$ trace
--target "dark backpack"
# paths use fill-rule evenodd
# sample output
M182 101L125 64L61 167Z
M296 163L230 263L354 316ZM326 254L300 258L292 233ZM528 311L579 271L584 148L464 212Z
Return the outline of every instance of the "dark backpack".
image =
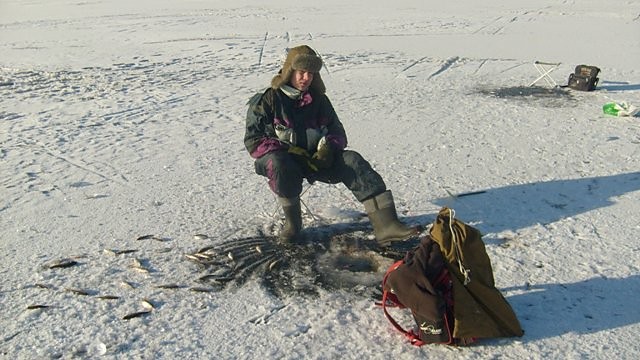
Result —
M384 313L395 328L408 337L412 344L418 346L435 343L455 345L466 345L474 342L479 338L522 336L523 332L514 311L495 286L491 264L479 231L455 218L455 212L448 208L442 208L426 236L422 238L419 245L407 253L404 259L393 264L384 276L382 304ZM417 325L417 330L405 330L388 312L387 307L409 308Z
M570 74L567 86L572 89L582 91L591 91L595 90L599 80L598 75L600 71L599 67L583 65L578 65L575 69L574 73Z
M429 344L465 345L474 342L473 338L463 339L457 339L453 337L454 327L454 322L452 282L439 246L430 236L423 237L419 245L407 253L404 259L397 262L390 267L383 280L383 289L382 306L385 315L394 327L408 338L411 344L418 346ZM415 329L405 330L391 315L387 309L391 308L409 308L416 324Z

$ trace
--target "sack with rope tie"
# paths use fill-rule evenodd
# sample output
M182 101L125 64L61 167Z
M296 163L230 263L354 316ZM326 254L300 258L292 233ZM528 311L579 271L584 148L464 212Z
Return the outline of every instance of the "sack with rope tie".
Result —
M479 338L522 336L524 333L517 318L510 305L495 286L491 264L479 231L455 218L454 210L442 207L428 234L415 249L407 253L405 259L394 264L388 271L383 281L383 308L385 315L395 327L409 338L412 344L419 346L428 343L464 345L474 342ZM386 308L394 306L410 308L420 331L406 331L391 317Z

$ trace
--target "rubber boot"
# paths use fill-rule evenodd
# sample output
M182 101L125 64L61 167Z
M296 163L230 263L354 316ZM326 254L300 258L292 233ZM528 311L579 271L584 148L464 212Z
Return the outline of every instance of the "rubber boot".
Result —
M373 228L376 239L380 246L387 246L392 242L405 240L417 234L419 229L415 227L408 227L399 221L397 215L396 210L391 191L387 190L381 194L364 201L363 204L367 213Z
M300 235L302 229L301 206L299 197L292 198L277 198L282 206L285 218L285 223L279 235L279 240L281 243L288 244L294 242Z

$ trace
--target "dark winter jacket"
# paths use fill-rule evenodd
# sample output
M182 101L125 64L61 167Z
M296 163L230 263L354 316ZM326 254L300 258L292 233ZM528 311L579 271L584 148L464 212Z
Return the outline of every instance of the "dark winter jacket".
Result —
M253 158L259 158L269 152L288 149L291 145L306 149L310 156L315 153L319 142L322 137L326 137L326 141L336 150L343 150L347 144L347 138L343 127L330 101L326 95L309 92L304 92L297 97L293 98L284 93L282 89L269 88L265 92L254 95L249 101L249 107L246 119L246 130L244 140L245 147Z

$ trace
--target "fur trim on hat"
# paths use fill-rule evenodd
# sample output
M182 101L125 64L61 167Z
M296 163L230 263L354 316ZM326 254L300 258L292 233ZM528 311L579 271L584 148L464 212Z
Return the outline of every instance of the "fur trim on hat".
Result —
M305 54L298 54L293 60L291 65L293 70L303 70L308 71L314 73L319 73L323 65L322 60L319 56L315 55Z
M292 75L294 70L305 70L314 73L314 77L310 87L310 89L323 95L327 91L319 73L323 65L322 59L319 57L313 49L306 45L290 48L282 68L276 76L272 79L271 84L272 88L277 89L284 85L288 84Z

